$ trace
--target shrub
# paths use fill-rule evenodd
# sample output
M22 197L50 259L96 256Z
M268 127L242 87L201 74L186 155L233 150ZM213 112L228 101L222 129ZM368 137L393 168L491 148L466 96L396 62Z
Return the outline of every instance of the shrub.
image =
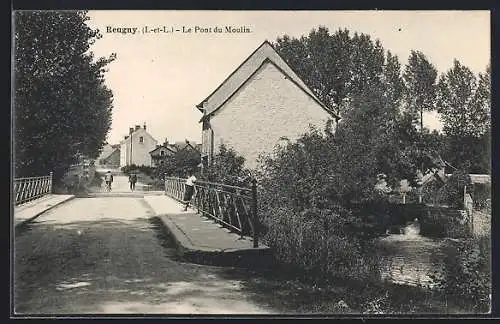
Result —
M219 148L218 153L213 158L212 164L205 169L202 176L203 179L213 182L223 183L223 184L249 187L251 184L251 176L250 171L244 168L245 158L241 156L233 149L229 148L222 144Z
M154 176L158 178L163 178L164 175L170 176L181 177L185 177L189 170L196 170L201 162L200 154L197 150L183 149L176 152L171 156L166 157L163 164L157 167L154 172Z
M458 296L464 306L471 306L475 311L482 312L486 312L490 309L491 283L491 241L489 237L484 236L479 238L473 238L461 241L457 244L455 253L449 253L443 263L443 269L438 271L432 276L437 288L451 295Z
M358 159L348 162L349 155L345 155L337 146L332 134L326 132L326 136L314 128L295 142L276 147L273 153L261 157L261 166L257 173L259 200L259 215L264 228L265 238L268 243L276 252L278 259L303 271L305 277L315 281L326 281L340 278L344 280L350 279L363 282L378 279L380 275L378 261L371 247L372 238L382 231L376 223L380 220L369 221L370 216L376 218L381 215L364 215L356 211L356 206L379 203L383 208L386 199L377 195L373 190L377 173L372 163L365 164L365 159ZM382 224L388 220L383 219Z
M101 187L103 180L103 175L101 173L97 172L95 172L94 176L90 185L94 187Z
M313 283L324 283L338 278L349 279L359 281L374 280L378 278L378 264L376 260L363 253L361 243L356 239L348 235L348 231L345 226L348 212L340 208L333 210L308 209L298 213L288 207L284 206L274 209L272 217L268 217L263 221L267 230L265 238L270 247L274 249L278 260L303 273L303 279Z
M437 207L423 206L424 214L420 221L421 231L420 233L425 236L442 237L461 238L470 236L470 224L464 214L458 210L445 207Z

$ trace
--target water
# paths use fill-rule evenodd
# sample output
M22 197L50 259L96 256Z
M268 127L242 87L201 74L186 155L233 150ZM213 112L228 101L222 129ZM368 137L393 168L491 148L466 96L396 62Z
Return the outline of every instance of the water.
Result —
M406 225L402 230L402 234L391 234L379 240L378 242L382 256L382 277L395 283L415 286L420 285L426 287L433 288L433 283L429 276L433 272L442 268L445 261L446 249L450 244L449 240L427 238L420 235L420 227L418 221Z

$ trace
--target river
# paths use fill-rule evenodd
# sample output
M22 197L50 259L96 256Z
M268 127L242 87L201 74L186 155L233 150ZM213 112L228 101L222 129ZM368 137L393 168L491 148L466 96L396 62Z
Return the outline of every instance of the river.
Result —
M418 222L409 224L403 228L401 234L391 234L378 240L378 245L382 260L382 277L395 283L415 286L420 285L426 287L432 288L433 285L429 275L442 268L445 261L446 254L450 251L449 247L453 244L453 241L446 239L436 239L425 237L419 234L420 230Z

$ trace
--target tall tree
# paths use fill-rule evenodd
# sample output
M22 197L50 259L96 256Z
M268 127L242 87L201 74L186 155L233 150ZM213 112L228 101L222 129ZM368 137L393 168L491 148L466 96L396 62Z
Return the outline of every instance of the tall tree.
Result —
M415 121L419 121L420 127L420 132L423 133L423 117L424 111L429 111L434 110L435 103L436 85L437 71L433 64L429 61L423 53L419 51L411 51L411 53L403 75L406 88L406 111Z
M116 58L114 54L107 58L95 58L89 47L102 35L87 26L88 17L85 11L17 11L15 15L14 40L14 72L15 76L14 85L15 172L17 176L41 175L53 170L56 179L60 178L81 153L90 157L97 157L111 125L112 101L112 93L104 84L105 66Z
M392 54L391 51L387 51L386 56L386 60L383 69L382 79L384 87L384 95L389 105L393 106L399 112L402 102L405 89L404 81L403 81L401 69L401 65L397 56Z
M347 29L340 29L331 34L327 28L320 27L311 31L307 37L291 38L286 35L278 39L274 46L278 52L290 65L304 81L326 105L343 115L346 111L350 97L358 94L369 88L379 84L383 70L384 60L384 51L380 42L372 40L369 35L356 33L351 37Z
M489 155L489 147L490 111L491 101L490 97L491 79L490 69L477 77L468 67L461 65L459 61L455 60L452 68L440 77L437 103L447 141L447 159L457 167L466 167L472 172L488 172L489 168L485 163L485 155Z

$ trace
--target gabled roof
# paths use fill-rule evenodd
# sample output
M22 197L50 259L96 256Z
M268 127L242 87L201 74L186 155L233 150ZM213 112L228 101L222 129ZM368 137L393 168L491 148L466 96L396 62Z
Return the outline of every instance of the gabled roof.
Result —
M276 51L270 43L266 40L239 66L206 98L196 106L200 111L204 112L205 116L213 114L217 110L235 94L259 69L265 62L270 62L276 66L279 70L293 82L303 91L313 99L324 109L333 116L339 120L338 115L324 104L318 98L314 93L302 80Z
M149 133L143 128L137 128L139 129L134 129L134 131L130 134L127 135L126 138L120 141L120 145L124 143L132 136L136 133L138 132L142 132L149 136L152 139L157 142L157 140Z
M180 141L178 142L174 142L176 143L169 145L174 149L177 151L185 150L186 149L191 148L192 150L199 151L197 147L198 144L196 142L188 141Z
M166 147L163 145L160 146L156 147L156 148L149 152L149 154L151 154L157 151L162 148L166 149L167 151L171 151L169 152L175 153L174 149L173 151L172 148Z

